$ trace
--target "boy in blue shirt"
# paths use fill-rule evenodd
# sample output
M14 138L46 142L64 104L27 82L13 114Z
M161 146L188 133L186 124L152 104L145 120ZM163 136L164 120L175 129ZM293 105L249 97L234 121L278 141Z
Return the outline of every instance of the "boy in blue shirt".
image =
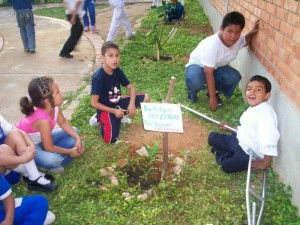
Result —
M103 65L94 75L92 79L91 98L91 104L97 111L97 119L101 126L101 135L106 143L115 143L118 139L120 128L121 119L126 114L132 116L136 114L136 107L139 107L141 102L150 102L150 98L148 94L137 94L134 86L127 78L121 69L118 67L120 62L120 51L118 45L112 42L107 42L102 45L100 58L102 59ZM129 96L121 97L121 85L125 87L129 90Z
M35 27L34 21L34 17L32 11L32 5L31 0L8 0L9 3L12 3L14 9L16 13L16 16L18 24L20 31L20 33L22 40L25 52L35 53L35 30L34 25Z
M167 22L171 23L173 19L180 20L184 15L184 11L185 13L184 7L181 3L176 0L171 0L171 3L168 4L167 3L165 12L167 16L166 21L167 19Z

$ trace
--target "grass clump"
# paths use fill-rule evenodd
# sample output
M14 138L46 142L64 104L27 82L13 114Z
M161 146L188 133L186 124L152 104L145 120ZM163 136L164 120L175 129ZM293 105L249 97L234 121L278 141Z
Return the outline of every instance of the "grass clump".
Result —
M245 199L246 172L231 174L226 174L221 171L208 147L189 153L187 157L187 162L181 175L171 182L168 177L153 188L154 194L143 202L134 197L127 202L121 194L126 191L135 196L144 192L137 187L131 187L126 183L127 175L117 168L116 173L119 180L119 186L113 186L108 179L100 176L100 170L105 167L117 165L119 159L128 157L128 146L123 142L113 145L107 145L101 139L98 128L88 126L88 120L95 112L90 105L90 95L83 97L71 121L72 125L78 128L85 143L86 152L67 167L64 174L56 176L56 181L59 185L59 191L45 195L49 198L50 208L56 215L57 220L54 224L62 225L83 224L95 225L106 224L188 224L240 225L247 223ZM134 39L124 45L122 40L116 40L122 47L121 67L138 90L148 92L154 102L161 102L165 97L171 75L176 77L176 83L172 103L182 103L218 120L225 120L233 126L238 125L238 119L247 106L244 104L241 91L237 89L230 101L224 101L224 105L218 108L218 112L211 112L207 106L208 99L203 92L198 94L199 102L192 105L186 101L187 95L185 85L185 67L190 53L207 34L209 22L198 2L189 0L185 5L188 14L175 35L164 47L164 54L172 55L174 59L167 61L147 61L141 60L146 56L155 56L155 46L147 39L146 34L151 28L151 24L160 20L157 10L151 10L143 20L141 27ZM264 216L261 224L270 224L274 225L287 224L300 224L300 219L296 216L297 209L291 203L291 190L278 182L277 176L270 170L268 174L267 200ZM16 196L29 195L24 185L16 185L14 191ZM218 130L218 126L202 121L208 130ZM140 113L133 122L142 122ZM183 111L183 113L196 118L196 116ZM166 35L172 26L166 28ZM123 126L121 132L127 132ZM104 185L108 190L101 189ZM201 34L202 29L205 33Z

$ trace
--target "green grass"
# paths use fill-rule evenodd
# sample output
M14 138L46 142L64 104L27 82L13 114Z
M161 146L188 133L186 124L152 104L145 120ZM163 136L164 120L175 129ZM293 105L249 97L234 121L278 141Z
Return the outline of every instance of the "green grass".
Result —
M64 174L56 176L56 181L59 185L59 191L45 195L49 198L50 208L57 216L56 225L88 224L181 224L221 224L236 225L247 224L245 200L245 190L246 172L231 174L224 174L215 162L214 156L209 152L209 147L187 154L187 163L181 176L177 176L175 181L171 181L171 174L167 174L167 179L153 188L155 194L146 201L139 201L136 197L126 202L121 194L126 191L135 196L143 192L136 187L129 187L126 181L126 176L121 170L117 169L120 185L116 187L111 185L108 179L100 176L100 169L109 166L116 165L119 159L128 157L128 146L124 143L113 145L107 145L101 139L98 128L88 126L88 118L95 113L90 104L90 96L83 97L71 121L80 131L85 143L86 152L67 167ZM235 127L238 123L238 119L247 106L244 104L241 92L237 89L230 101L224 101L224 105L215 112L211 112L208 108L208 100L204 93L198 93L199 103L189 104L186 100L185 75L185 66L189 54L204 37L206 36L196 31L209 24L208 19L196 1L186 1L187 15L185 20L180 26L174 38L166 44L163 54L173 56L173 60L156 62L141 60L146 56L155 56L155 49L150 39L144 35L151 29L151 24L159 21L157 10L151 10L143 20L141 28L137 32L137 36L126 44L121 40L116 41L122 48L121 67L139 91L144 91L150 94L152 101L159 102L165 98L171 75L176 77L176 83L172 103L182 103L218 120L226 120ZM262 223L267 225L300 224L300 219L296 216L297 209L291 203L291 189L278 182L277 176L269 169L267 182L268 186L266 207ZM217 126L202 120L196 116L183 111L186 115L200 120L209 131L218 130ZM18 185L14 187L15 195L20 196L28 194L25 185ZM138 123L142 122L140 113L133 122ZM108 192L99 188L100 183L108 187ZM166 36L172 27L168 26L166 30ZM123 126L121 132L127 132Z
M43 16L52 17L59 19L64 19L66 18L65 14L65 10L64 7L53 7L51 8L46 8L36 9L34 12L35 15Z

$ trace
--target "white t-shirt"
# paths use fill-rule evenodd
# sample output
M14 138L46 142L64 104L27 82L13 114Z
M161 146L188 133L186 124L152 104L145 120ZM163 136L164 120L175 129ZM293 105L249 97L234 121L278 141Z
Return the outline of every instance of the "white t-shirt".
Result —
M254 107L250 107L241 115L240 122L241 126L238 127L237 136L238 141L239 139L239 144L246 153L249 154L250 149L255 153L254 158L262 158L266 155L273 156L278 156L277 148L277 144L280 136L277 126L278 123L276 114L272 107L266 102L264 102Z
M81 15L84 11L82 9L82 0L64 0L64 1L67 5L68 6L66 10L65 9L65 14L71 14L71 10L72 11L76 8L77 2L80 2L81 5L79 7L77 11L77 14Z
M220 39L218 33L215 34L210 36L201 41L198 45L192 52L188 63L186 67L193 64L201 66L201 67L206 66L215 68L227 65L237 57L239 50L246 46L246 41L244 36L242 34L236 43L230 47L225 46Z

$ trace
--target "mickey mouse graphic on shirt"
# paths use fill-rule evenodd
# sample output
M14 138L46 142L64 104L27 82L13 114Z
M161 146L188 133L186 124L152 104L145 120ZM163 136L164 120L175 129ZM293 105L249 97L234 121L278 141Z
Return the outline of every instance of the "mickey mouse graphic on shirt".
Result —
M109 97L109 101L112 103L116 103L114 104L118 103L121 95L121 90L119 89L115 86L116 87L112 87L111 91L109 91L109 95L108 95Z

